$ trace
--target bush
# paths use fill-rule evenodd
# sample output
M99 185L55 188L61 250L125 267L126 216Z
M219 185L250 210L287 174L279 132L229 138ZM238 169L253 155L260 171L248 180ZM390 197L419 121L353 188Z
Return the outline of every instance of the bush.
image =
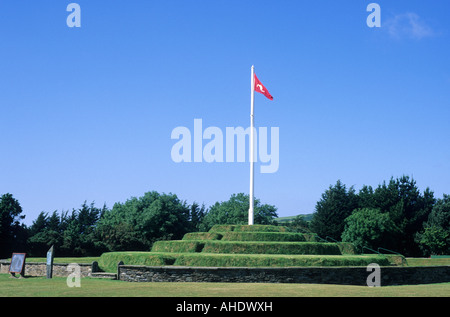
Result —
M345 229L342 234L342 241L353 243L359 250L363 247L368 247L374 249L380 246L387 246L393 238L393 233L396 231L395 226L388 213L383 213L378 209L362 208L364 209L356 209L350 216L345 219Z

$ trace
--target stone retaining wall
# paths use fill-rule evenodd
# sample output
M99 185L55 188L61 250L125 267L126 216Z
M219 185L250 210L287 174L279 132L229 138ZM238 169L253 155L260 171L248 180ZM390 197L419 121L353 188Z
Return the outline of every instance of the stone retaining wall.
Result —
M46 276L46 262L25 262L25 269L24 276ZM67 271L68 264L57 264L53 263L53 277L66 277L74 271ZM93 264L78 264L80 268L81 273L81 277L87 277L92 273L97 271L98 266L95 261ZM9 273L10 261L6 260L0 260L0 273Z
M219 268L197 267L176 267L170 266L158 267L119 265L118 279L133 282L227 282L250 283L299 283L322 284L361 285L367 285L367 278L373 272L365 267L306 267L284 268ZM450 282L450 266L431 266L427 267L381 267L380 276L381 286L415 284L424 284Z
M373 272L365 267L306 267L272 268L200 267L182 267L166 266L158 267L125 265L119 264L118 269L118 279L123 281L136 282L213 282L258 283L299 283L322 284L367 285L367 278ZM450 266L425 266L421 267L380 267L381 286L396 285L426 284L450 282ZM26 262L25 267L25 276L46 276L46 263ZM53 277L66 277L72 272L67 270L68 264L57 264L53 263ZM86 277L98 271L97 261L90 264L79 264L82 277ZM0 259L0 273L9 273L10 261Z

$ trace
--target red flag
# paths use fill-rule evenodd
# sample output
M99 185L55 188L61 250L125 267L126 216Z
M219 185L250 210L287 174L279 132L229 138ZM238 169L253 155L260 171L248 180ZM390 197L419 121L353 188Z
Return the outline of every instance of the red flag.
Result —
M257 92L264 94L268 99L273 100L273 98L271 94L268 91L262 84L257 77L255 73L254 75L254 90Z

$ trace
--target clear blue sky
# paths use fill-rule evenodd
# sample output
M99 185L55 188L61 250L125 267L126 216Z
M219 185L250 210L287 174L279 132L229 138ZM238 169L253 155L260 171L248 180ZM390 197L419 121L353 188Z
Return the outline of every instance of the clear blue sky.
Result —
M193 129L194 118L202 118L204 127L249 127L251 65L255 65L257 75L275 98L272 102L256 94L256 126L280 127L280 165L277 174L256 174L255 196L263 202L277 206L280 217L312 212L322 193L339 179L358 190L365 184L375 186L386 180L406 174L415 178L421 191L429 186L439 198L450 191L450 4L448 0L420 1L376 1L381 7L381 28L369 28L366 23L368 1L232 0L125 1L121 0L30 1L0 0L0 194L10 192L21 203L29 225L41 211L68 210L79 207L85 200L110 207L133 196L138 197L148 191L171 192L189 203L196 201L211 206L214 202L227 200L231 194L249 191L249 163L175 163L171 160L172 130L179 125ZM68 28L66 7L71 1L81 5L81 28Z

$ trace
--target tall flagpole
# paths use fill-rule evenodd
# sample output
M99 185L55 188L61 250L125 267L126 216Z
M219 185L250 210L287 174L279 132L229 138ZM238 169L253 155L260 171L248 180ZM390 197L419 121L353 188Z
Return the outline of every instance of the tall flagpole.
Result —
M252 66L251 71L251 113L250 118L251 122L250 135L250 186L249 209L249 215L248 224L253 226L254 222L254 160L254 103L254 95L255 97L254 90L254 66Z

